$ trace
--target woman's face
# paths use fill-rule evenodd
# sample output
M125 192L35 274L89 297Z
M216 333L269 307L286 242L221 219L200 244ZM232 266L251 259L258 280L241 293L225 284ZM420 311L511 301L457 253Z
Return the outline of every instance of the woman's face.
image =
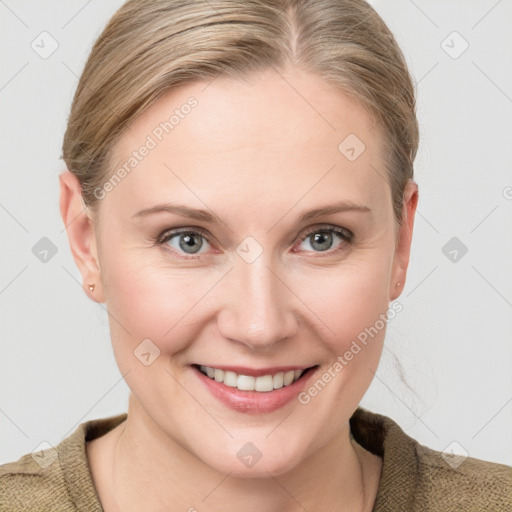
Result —
M291 68L285 73L266 72L252 77L250 83L218 78L209 83L188 84L159 99L124 133L116 149L115 179L96 193L101 198L91 248L102 274L93 296L107 304L113 346L117 363L133 394L134 408L149 428L171 445L182 447L213 468L237 476L253 477L286 472L323 447L346 426L377 370L385 332L385 317L390 301L400 294L395 282L405 282L415 201L405 194L411 220L404 223L396 246L390 186L386 182L383 156L386 149L378 128L360 105L315 76ZM234 370L225 384L200 373L198 366ZM284 387L280 373L310 368L296 383ZM276 386L275 391L240 391L232 385L244 386ZM332 211L312 215L321 208Z

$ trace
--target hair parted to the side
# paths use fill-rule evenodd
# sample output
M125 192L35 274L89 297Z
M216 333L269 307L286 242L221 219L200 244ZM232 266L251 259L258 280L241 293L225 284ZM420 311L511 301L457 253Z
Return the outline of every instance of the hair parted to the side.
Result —
M63 158L68 168L79 180L85 205L95 211L99 201L93 192L108 180L114 146L127 127L157 99L174 87L199 80L211 80L220 75L244 79L256 71L283 68L290 64L316 74L360 102L378 123L385 138L385 158L396 222L402 222L403 192L408 179L413 178L413 164L418 147L419 131L416 117L414 87L402 52L385 23L370 5L362 0L128 0L113 16L93 46L75 93L63 143Z

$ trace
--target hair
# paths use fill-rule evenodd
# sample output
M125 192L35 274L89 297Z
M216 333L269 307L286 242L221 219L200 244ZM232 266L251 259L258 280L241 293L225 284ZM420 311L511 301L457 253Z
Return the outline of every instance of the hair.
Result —
M84 204L96 212L99 200L94 191L106 183L116 143L128 127L156 100L171 89L195 81L209 81L220 75L246 80L254 72L291 65L312 73L337 86L347 95L359 101L381 126L384 148L385 174L390 186L395 219L399 225L402 221L403 195L406 182L413 177L413 163L418 146L419 132L415 111L414 87L403 54L386 24L369 4L361 0L129 0L116 11L94 44L76 89L63 142L63 158L68 168L79 179Z

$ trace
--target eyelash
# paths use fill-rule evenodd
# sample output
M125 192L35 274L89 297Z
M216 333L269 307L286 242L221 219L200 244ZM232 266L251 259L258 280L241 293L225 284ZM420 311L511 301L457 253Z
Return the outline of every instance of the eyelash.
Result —
M346 229L331 225L321 225L311 229L299 236L299 242L302 242L314 234L321 232L332 232L339 236L345 243L338 247L333 250L323 251L317 251L320 255L323 253L330 255L342 249L346 242L349 244L353 242L353 233ZM155 241L155 245L162 246L179 234L198 234L204 238L210 245L212 243L207 232L200 228L182 228L180 229L168 230L159 235ZM177 257L185 260L201 258L201 254L191 255L185 256L181 253L177 253L174 249L170 249Z

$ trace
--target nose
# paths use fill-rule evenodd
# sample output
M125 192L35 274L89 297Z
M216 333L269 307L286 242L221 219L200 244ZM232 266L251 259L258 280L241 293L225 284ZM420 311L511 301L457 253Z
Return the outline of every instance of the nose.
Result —
M249 263L238 257L235 262L234 267L224 281L222 289L221 309L218 314L218 327L222 336L232 341L241 343L254 350L267 350L275 348L275 344L285 339L293 337L297 333L298 324L294 307L296 300L293 293L288 287L283 277L271 267L269 259L264 256L264 252L256 261Z

